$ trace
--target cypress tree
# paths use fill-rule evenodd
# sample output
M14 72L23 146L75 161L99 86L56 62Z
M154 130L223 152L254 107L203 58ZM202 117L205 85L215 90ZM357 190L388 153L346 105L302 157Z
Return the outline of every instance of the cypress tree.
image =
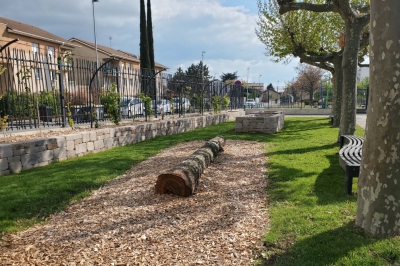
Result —
M148 0L147 2L147 32L149 49L150 67L151 69L155 71L155 67L154 50L153 28L152 23L151 2L152 1Z
M147 31L146 18L145 5L144 0L140 0L140 66L142 77L142 92L147 94L146 91L146 82L144 76L147 76L147 71L151 68L150 63L149 51L148 40Z

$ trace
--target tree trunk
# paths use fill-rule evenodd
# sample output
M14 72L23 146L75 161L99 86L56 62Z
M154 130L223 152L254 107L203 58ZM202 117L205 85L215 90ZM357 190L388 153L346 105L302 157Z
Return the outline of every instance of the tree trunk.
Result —
M399 45L400 35L399 31L400 25L400 1L396 0L383 1L379 0L371 0L370 78L370 90L365 135L358 187L358 192L356 224L364 229L367 233L380 236L400 235L400 132L399 116L400 112L400 58Z
M333 75L334 79L333 88L332 105L333 127L339 127L340 123L341 114L342 96L343 81L342 60L342 55L336 55L333 60L334 67L334 71Z
M192 195L198 183L198 181L205 168L207 168L216 157L219 152L222 151L226 140L222 136L218 136L208 141L203 147L202 147L195 152L190 156L175 167L159 175L155 187L155 194L173 194L186 197Z
M350 25L346 25L345 38L345 45L343 55L342 65L343 77L343 83L342 104L340 124L340 131L339 135L353 135L355 131L356 125L356 78L358 59L359 46L362 30L365 24L361 24L356 20Z

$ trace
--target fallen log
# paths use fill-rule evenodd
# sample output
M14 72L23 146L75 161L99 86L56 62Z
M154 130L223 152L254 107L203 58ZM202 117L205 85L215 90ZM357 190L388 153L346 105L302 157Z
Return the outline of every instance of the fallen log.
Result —
M186 197L192 195L198 183L198 181L205 168L207 168L216 157L220 151L223 151L223 147L225 144L225 138L222 136L218 136L206 142L204 146L203 146L175 167L159 175L155 187L155 194L173 194Z

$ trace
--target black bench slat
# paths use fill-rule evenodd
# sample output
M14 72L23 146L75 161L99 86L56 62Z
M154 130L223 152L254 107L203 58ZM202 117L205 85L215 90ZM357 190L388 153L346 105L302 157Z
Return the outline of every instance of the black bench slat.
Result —
M353 177L359 177L361 159L362 157L362 148L364 140L362 137L350 135L342 135L340 138L339 163L345 171L345 190L347 194L352 194L352 181Z
M341 135L340 138L340 148L341 148L345 145L353 145L362 146L364 141L363 137L352 135Z

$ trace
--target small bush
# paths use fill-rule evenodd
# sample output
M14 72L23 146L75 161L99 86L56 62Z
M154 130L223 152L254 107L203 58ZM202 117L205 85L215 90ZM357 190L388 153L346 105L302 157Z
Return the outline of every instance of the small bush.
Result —
M108 114L110 115L110 119L114 124L118 125L120 120L121 120L119 110L119 106L120 96L118 92L116 90L116 85L113 83L110 88L110 89L105 91L102 95L101 98L101 102L104 106L104 111Z

